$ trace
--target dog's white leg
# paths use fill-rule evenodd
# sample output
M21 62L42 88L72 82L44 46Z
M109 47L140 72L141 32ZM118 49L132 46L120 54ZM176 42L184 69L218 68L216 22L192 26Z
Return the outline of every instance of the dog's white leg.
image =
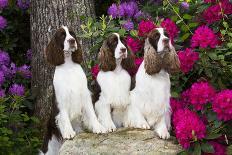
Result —
M84 122L87 127L93 131L93 133L106 133L107 131L99 122L94 111L93 104L92 106L92 101L90 95L88 95L85 99L86 103L84 103L83 112L83 116Z
M44 154L47 155L58 155L59 154L59 150L62 144L62 142L57 139L55 135L53 135L51 140L49 140L48 147L48 151Z
M56 122L63 138L66 139L70 139L74 137L76 133L75 132L72 127L69 117L68 113L64 110L63 110L61 111L60 111L58 115L56 117Z
M126 116L124 122L124 126L127 127L139 128L146 129L150 129L150 126L149 126L141 112L140 112L138 108L131 104L131 106L130 104L127 108Z
M168 128L169 126L170 128L170 124L169 125L168 127L167 125L167 119L171 119L169 118L165 118L170 116L166 115L168 114L166 112L164 115L160 117L160 118L156 124L154 129L156 133L157 133L160 138L164 139L168 139L170 136L168 129ZM170 122L169 120L169 124Z
M112 122L111 113L111 109L109 104L106 104L102 102L99 100L95 103L95 107L96 113L98 117L98 119L103 126L105 127L108 132L111 132L116 130L116 127L113 121Z

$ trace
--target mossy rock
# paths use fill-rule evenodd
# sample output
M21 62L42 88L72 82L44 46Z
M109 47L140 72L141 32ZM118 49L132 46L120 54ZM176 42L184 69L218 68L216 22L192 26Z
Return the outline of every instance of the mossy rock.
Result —
M126 154L130 155L135 154L143 154L168 155L172 155L176 154L181 151L181 147L177 143L174 137L172 137L168 140L163 140L158 137L152 130L132 129L125 128L123 129L119 129L115 132L107 134L99 134L99 135L91 133L81 133L76 136L73 140L69 140L65 141L60 150L60 155L78 155L83 154L94 155L98 154L103 155L113 155Z

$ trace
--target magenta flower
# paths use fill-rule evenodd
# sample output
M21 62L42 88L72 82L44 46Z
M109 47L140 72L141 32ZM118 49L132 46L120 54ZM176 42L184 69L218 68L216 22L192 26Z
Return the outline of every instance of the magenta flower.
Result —
M9 89L9 94L13 95L22 96L25 94L25 89L23 85L15 84L13 84Z
M170 101L170 105L173 113L174 112L175 112L180 109L184 109L186 106L184 102L175 98L171 98Z
M138 28L138 32L139 30L138 35L142 37L146 37L146 36L149 32L155 28L156 28L156 26L153 21L149 20L143 20L139 23Z
M25 78L29 79L30 77L31 79L31 75L30 66L26 65L24 65L20 67L17 69L17 72Z
M173 125L177 140L182 146L182 147L186 149L190 147L191 141L204 139L203 138L206 136L206 126L200 118L195 112L191 111L188 109L180 109L176 111L173 116Z
M232 120L232 90L224 90L222 91L217 94L216 95L213 101L212 107L213 111L217 113L217 117L221 120L227 121Z
M181 65L180 67L183 73L187 73L192 70L193 66L198 59L199 61L199 53L197 52L192 51L192 49L187 48L183 51L179 51L178 54L178 55Z
M208 23L210 24L217 21L221 20L223 16L223 14L227 15L232 14L232 5L228 0L224 0L223 2L222 0L220 4L216 4L211 6L204 11L203 13L203 17L207 22ZM209 0L208 2L210 2ZM223 13L222 11L223 9Z
M212 100L215 95L215 89L207 82L197 82L193 84L190 89L188 94L189 96L189 102L193 105L196 110L203 110L205 104L206 104L211 101L212 101Z
M140 51L143 46L142 42L138 39L136 37L136 39L129 36L126 38L126 43L129 48L133 53L138 53L136 52Z
M98 74L100 70L98 65L97 64L91 68L91 71L93 79L96 79Z
M223 145L219 143L214 141L211 141L208 143L212 145L214 149L214 153L204 153L204 155L226 155L226 147Z
M165 19L165 20L161 22L161 27L165 28L173 44L174 40L173 42L174 39L177 35L179 31L177 25L170 19L169 18Z
M3 9L8 6L8 0L0 0L0 9Z
M13 63L11 63L9 67L5 65L1 65L0 68L0 70L4 72L5 77L10 79L13 78L16 73L17 69L16 65Z
M191 40L191 46L192 48L196 47L207 48L207 47L214 48L218 45L218 38L216 34L214 34L213 30L212 30L206 26L201 26L197 28L194 33Z
M4 30L2 29L6 28L7 24L7 20L2 16L0 16L0 30Z

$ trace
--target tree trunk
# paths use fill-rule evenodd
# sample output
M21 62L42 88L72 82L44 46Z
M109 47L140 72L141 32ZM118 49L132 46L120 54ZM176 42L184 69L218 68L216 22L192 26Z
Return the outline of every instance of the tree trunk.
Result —
M47 129L45 127L49 117L52 105L53 88L52 83L54 71L54 67L48 65L45 60L44 55L44 50L50 39L54 34L57 28L63 25L66 25L72 28L75 32L80 32L80 26L82 22L81 20L81 16L90 17L95 17L94 4L94 0L31 0L31 16L30 20L31 24L31 37L32 59L32 93L36 97L35 106L35 110L34 112L35 116L39 117L41 121L41 125L42 129ZM88 50L91 45L91 41L82 41L82 45L85 57Z

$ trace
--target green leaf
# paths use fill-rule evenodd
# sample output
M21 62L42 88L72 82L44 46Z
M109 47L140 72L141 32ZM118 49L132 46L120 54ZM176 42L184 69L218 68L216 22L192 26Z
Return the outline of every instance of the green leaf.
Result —
M120 29L118 32L120 36L124 36L126 32L126 30L124 29Z
M190 33L185 33L187 34L184 34L181 38L182 41L185 41L190 35Z
M205 139L210 140L218 138L223 134L211 133L209 134L205 137Z
M183 18L186 19L192 19L192 16L188 14L184 14Z
M183 20L181 20L183 19L179 20L175 23L177 24L181 23Z
M201 147L199 143L200 142L196 142L194 145L194 148L193 155L201 155Z
M182 25L181 28L182 31L187 32L188 30L188 28L184 25Z
M227 43L227 46L230 48L232 48L232 43Z
M179 155L188 155L188 152L184 150L185 151L182 151L176 154Z
M228 23L224 21L223 24L223 25L225 28L229 28Z
M207 53L209 57L213 60L218 60L217 54L214 52L210 52L208 53Z
M198 23L190 23L187 25L191 28L197 27L198 25Z
M227 154L230 155L232 154L232 145L231 145L227 147Z
M202 143L201 146L202 151L208 153L214 153L214 149L213 146L208 143Z
M132 30L131 29L130 34L132 37L137 37L138 36L138 32L136 30Z

